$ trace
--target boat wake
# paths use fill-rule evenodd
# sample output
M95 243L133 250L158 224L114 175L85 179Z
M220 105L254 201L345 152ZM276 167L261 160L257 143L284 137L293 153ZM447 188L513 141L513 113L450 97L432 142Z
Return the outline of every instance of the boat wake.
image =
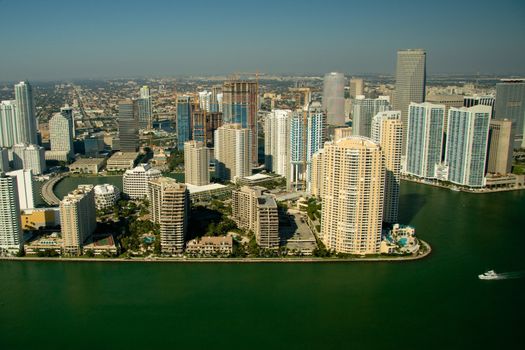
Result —
M498 279L515 279L524 278L525 276L525 271L517 271L513 272L508 272L498 273Z

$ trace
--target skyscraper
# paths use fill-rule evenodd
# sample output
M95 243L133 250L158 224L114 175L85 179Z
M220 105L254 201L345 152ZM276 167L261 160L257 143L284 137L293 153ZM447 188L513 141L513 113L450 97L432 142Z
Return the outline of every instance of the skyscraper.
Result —
M150 89L147 85L140 88L140 96L137 100L138 108L138 123L140 129L151 129L153 120L152 121L153 116L152 109L152 99L150 95Z
M500 174L507 174L511 172L512 164L514 134L515 130L511 120L505 119L501 120L493 119L490 121L489 132L489 149L487 169L487 173Z
M357 254L375 254L379 253L382 226L385 172L383 162L383 154L380 146L371 140L360 136L353 136L334 142L326 142L324 148L324 166L323 207L321 217L321 235L326 247L342 253Z
M9 171L9 153L7 148L1 148L0 146L0 172L5 172Z
M334 126L341 126L345 125L344 102L344 92L345 78L343 73L331 72L324 75L323 90L323 103L322 108L326 115L326 124Z
M520 146L525 148L525 97L525 79L505 79L496 85L496 93L495 116L496 119L509 119L513 121L515 125L515 133L516 139L514 147L519 148Z
M19 210L24 210L28 209L35 208L34 197L33 175L31 170L28 169L24 170L16 170L5 174L16 179L18 193L17 194L19 205Z
M79 185L78 188L72 191L67 195L63 199L60 203L60 213L61 229L64 253L68 255L78 255L82 254L82 248L87 239L90 238L96 227L96 213L94 196L93 185Z
M184 154L185 182L192 185L199 186L203 186L209 184L209 150L204 143L192 140L185 143Z
M160 225L160 232L161 250L163 254L174 254L181 253L184 248L187 226L189 211L189 194L186 185L178 183L173 179L165 177L162 177L151 180L149 183L150 210L153 221Z
M490 106L479 105L468 108L451 108L449 111L447 134L445 162L448 166L448 180L456 184L472 187L480 187L484 186L484 178L487 153L487 149L489 126L492 110Z
M16 254L21 249L23 240L22 233L19 204L17 196L18 192L16 180L12 177L0 171L0 256L6 254Z
M184 143L191 140L192 134L192 100L190 96L185 95L177 97L177 124L176 122L177 130L177 147L181 152L184 148Z
M240 124L226 124L215 130L215 146L214 150L215 156L215 175L219 178L225 181L235 181L244 177L251 175L252 158L251 147L253 138L251 130L247 128L243 128Z
M39 175L43 173L46 169L45 156L45 151L43 147L36 145L30 145L22 143L13 146L13 170L24 169L31 169L34 175Z
M49 122L50 139L51 149L53 151L61 151L66 152L69 159L73 158L73 137L72 133L73 129L72 120L61 113L55 113Z
M9 100L5 101L1 101L0 106L0 147L12 147L14 144L19 143L22 138L20 134L20 125L18 120L16 100Z
M20 130L18 142L24 142L32 144L38 144L37 133L37 124L32 88L30 84L23 81L15 85L15 98L17 106L17 117Z
M60 114L61 114L66 118L70 120L71 120L71 129L72 127L71 134L73 139L76 135L76 129L74 117L73 110L67 103L65 106L60 108Z
M407 124L408 130L407 134L406 155L406 173L423 178L434 178L436 165L441 162L443 146L443 142L444 116L445 106L428 103L410 103Z
M138 126L138 112L136 100L126 99L119 102L118 124L120 144L120 151L125 152L137 152L139 143Z
M358 136L370 137L371 135L372 120L377 113L389 110L390 108L390 104L388 98L382 97L375 99L368 99L361 95L353 100L352 109L352 127L353 135Z
M265 165L266 169L282 176L287 177L289 172L290 152L290 121L292 114L292 110L275 110L266 115L264 127L265 129Z
M401 111L401 117L403 124L403 155L405 153L406 140L408 130L407 123L409 103L420 103L424 101L425 97L426 73L426 52L421 49L409 49L407 50L399 50L397 53L396 80L393 105L393 109Z
M357 78L352 78L351 80L350 78L349 89L349 94L351 99L355 99L357 96L364 95L364 83L363 79Z
M225 123L234 123L239 124L244 128L248 128L251 132L252 138L250 159L253 165L258 165L258 127L257 118L258 106L258 84L256 81L236 80L224 81L223 90L223 114Z
M452 107L459 108L464 106L464 96L458 95L439 94L439 95L434 94L430 94L426 96L425 101L431 103L436 104L440 104L445 105L444 124L444 132L447 132L446 127L448 124L448 110Z

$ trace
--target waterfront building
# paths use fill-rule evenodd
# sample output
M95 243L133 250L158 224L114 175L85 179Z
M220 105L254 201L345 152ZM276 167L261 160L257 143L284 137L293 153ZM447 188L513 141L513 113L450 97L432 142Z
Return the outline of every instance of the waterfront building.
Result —
M343 73L332 72L325 74L323 84L323 98L322 109L326 114L326 122L328 125L339 126L345 126L344 102L344 94L345 78Z
M22 170L22 169L6 173L6 175L10 176L16 179L18 193L17 194L18 199L19 203L19 209L22 210L30 209L35 207L34 195L33 176L32 171L29 169Z
M118 122L119 142L119 150L123 152L137 152L139 144L138 123L138 111L137 102L130 99L126 99L119 102Z
M45 149L40 146L32 144L27 144L21 143L13 146L13 170L24 169L28 169L32 170L34 175L38 175L42 174L46 170L45 155Z
M253 138L250 128L244 128L239 124L226 124L215 130L215 146L214 150L215 158L215 176L221 180L234 182L244 177L251 175L252 157L251 147Z
M192 98L189 96L183 95L185 96L178 96L177 101L177 147L181 152L184 148L184 143L190 140L192 135Z
M444 132L446 132L446 127L448 124L448 112L451 107L459 108L464 106L464 96L460 95L446 94L430 94L426 96L425 102L436 104L445 105L444 124Z
M334 142L339 140L353 135L353 128L351 127L341 127L333 129L333 140Z
M233 251L233 240L232 236L223 236L221 237L201 237L188 241L186 245L186 253L191 255L206 256L229 256Z
M334 142L326 142L324 148L324 167L323 206L321 215L321 235L327 249L332 249L339 253L358 254L375 254L379 253L382 226L385 171L383 162L383 153L379 144L367 138L359 136L354 136Z
M0 147L5 147L9 148L18 143L23 139L20 134L21 130L20 124L18 120L16 100L8 100L6 101L1 101L0 106Z
M364 95L364 80L359 78L351 78L349 84L349 95L350 99L355 99L357 96Z
M224 123L229 123L240 124L242 128L246 128L250 130L252 136L250 160L253 166L258 166L258 131L257 114L259 106L258 89L258 84L256 81L238 80L229 80L224 82L222 91L223 97L223 109Z
M495 119L507 119L512 120L515 126L515 138L516 136L514 147L517 148L521 147L525 148L525 129L525 79L502 79L501 82L496 84Z
M287 177L289 172L290 150L290 119L292 114L292 110L275 110L266 115L264 127L265 129L265 166L266 170L273 172L282 176Z
M5 172L9 171L10 167L9 166L9 152L7 148L1 148L0 146L0 172Z
M489 142L487 166L487 173L504 175L510 173L511 173L513 152L513 148L514 134L515 130L510 119L505 119L501 120L495 119L490 120L489 133Z
M17 123L19 130L19 136L16 143L22 143L36 144L38 143L37 134L37 125L35 107L33 97L33 93L31 85L27 82L23 81L15 85L15 92Z
M487 149L489 130L489 126L492 110L490 106L479 105L472 107L452 108L449 110L445 162L448 167L448 180L453 183L460 185L472 187L483 187L487 154Z
M127 194L130 199L140 199L149 196L148 183L153 179L161 177L162 175L160 171L156 169L151 168L150 164L141 164L136 167L128 170L124 173L123 178L123 193Z
M94 186L94 196L95 206L97 210L100 210L112 207L115 205L120 198L120 190L116 186L109 184L102 184Z
M425 50L419 49L409 49L407 50L399 50L397 53L396 78L393 105L393 109L401 111L401 119L403 123L403 155L405 155L405 148L407 141L409 107L410 103L422 103L425 99L426 71L426 54Z
M138 124L140 129L151 129L153 120L152 103L152 99L150 93L150 88L147 86L142 86L140 89L140 96L137 100L138 110Z
M186 183L197 186L204 186L210 184L209 163L209 151L203 142L191 141L186 141L184 148L184 156L185 178Z
M161 249L162 253L167 255L182 253L185 241L189 211L189 194L186 185L182 184L171 178L164 177L160 177L155 179L150 180L148 184L149 189L150 207L150 211L153 222L160 225L160 233Z
M365 98L362 94L353 100L352 109L352 127L353 135L358 136L370 137L371 135L372 120L375 115L380 112L386 111L390 109L389 99L382 96L376 99Z
M78 188L72 191L67 195L63 199L60 203L60 210L61 230L63 242L63 250L66 255L81 255L84 243L90 238L96 227L96 217L93 185L79 185Z
M428 103L410 103L407 124L408 130L407 134L406 155L406 162L405 173L419 177L431 179L435 177L435 168L437 164L441 163L443 146L443 142L444 116L445 106Z
M0 255L9 254L14 254L18 253L22 246L23 240L20 217L20 213L19 202L17 196L18 193L17 182L13 177L9 176L2 172L0 172Z
M50 142L52 152L53 151L59 151L66 152L67 156L69 159L73 158L74 153L73 144L73 121L61 113L55 113L49 122Z

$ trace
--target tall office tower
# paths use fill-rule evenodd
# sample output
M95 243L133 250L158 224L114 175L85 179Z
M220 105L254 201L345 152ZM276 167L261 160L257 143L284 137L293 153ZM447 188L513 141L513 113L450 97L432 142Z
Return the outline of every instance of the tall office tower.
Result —
M22 247L22 242L23 242L19 203L17 196L18 192L16 180L12 177L0 171L0 256L6 254L16 254Z
M0 106L0 147L6 147L10 148L15 144L20 142L21 138L20 131L20 124L18 121L17 109L17 105L15 100L8 100L6 101L1 101Z
M138 123L140 129L151 129L153 121L152 103L152 99L150 95L150 90L148 86L143 86L140 90L140 96L137 100L138 110Z
M173 179L165 177L161 177L149 181L150 210L153 221L160 225L160 232L161 250L163 254L172 254L181 253L184 248L189 211L189 194L186 185L179 183Z
M359 136L353 136L334 142L327 142L324 147L324 166L323 207L321 221L321 234L326 247L342 253L357 254L378 254L380 246L383 212L384 188L385 173L383 155L380 145L367 138Z
M258 133L257 114L259 105L258 96L258 83L255 81L232 80L224 82L223 89L223 109L224 123L232 123L239 124L244 128L251 130L252 139L250 160L254 166L258 165Z
M525 148L525 85L525 79L514 80L509 79L503 80L496 85L495 119L509 119L514 122L516 135L514 146L516 148L520 147Z
M470 96L463 96L463 107L470 107L478 105L484 105L494 107L496 99L493 95L472 95ZM461 107L460 105L458 108Z
M481 187L485 185L484 178L487 154L487 146L488 142L489 126L492 110L490 106L485 106L480 105L472 107L452 108L449 111L449 116L447 132L446 151L445 162L448 166L448 181L461 185L472 187Z
M24 142L32 144L38 144L37 133L37 124L32 89L31 85L27 82L21 82L15 85L15 97L17 108L18 123L20 130L20 139L16 142Z
M208 112L199 108L192 108L191 133L190 140L194 140L196 141L205 143L206 141L207 116Z
M31 144L31 145L21 143L13 146L13 170L24 169L31 169L34 175L39 175L43 173L46 169L45 156L45 151L43 147L36 145Z
M5 172L9 171L9 153L7 148L0 148L0 172Z
M315 196L322 199L322 188L324 181L324 149L321 149L315 153L312 157L312 165L311 188L311 195ZM343 138L338 138L333 142L336 142Z
M290 121L292 114L292 110L275 110L266 115L264 127L265 129L265 165L266 169L287 178L289 170L290 150Z
M73 146L73 137L72 133L73 129L72 123L72 119L66 117L61 113L55 113L49 122L50 139L51 149L53 151L62 151L67 153L67 158L72 160L74 151Z
M221 112L212 112L205 115L206 119L205 125L206 135L206 146L213 148L215 144L215 132L219 127L223 125L223 117Z
M204 143L192 140L185 143L184 152L185 182L192 185L199 186L203 186L210 183L209 167L209 150Z
M364 95L364 80L359 78L352 78L351 80L350 78L349 89L349 94L351 99L355 99L357 96Z
M353 135L353 128L351 127L341 127L333 129L333 141L337 141L343 138L345 138Z
M184 95L177 98L177 120L176 124L177 128L177 147L181 152L184 148L184 143L191 140L192 132L192 97Z
M513 152L514 130L511 120L506 119L500 120L493 119L490 121L489 132L489 140L487 172L495 174L506 174L511 173Z
M126 170L123 176L123 192L128 195L132 199L140 199L148 196L148 182L154 179L163 176L159 170L151 168L150 164L141 164L136 167L132 169Z
M303 111L293 111L290 123L290 171L287 177L288 183L288 187L292 190L310 190L311 172L311 162L313 154L323 147L323 143L326 139L326 115L322 110L321 106L318 102L314 102L309 105L307 114L306 126L304 119Z
M34 197L33 175L31 170L28 169L24 170L18 170L6 173L6 175L10 176L16 179L18 194L19 209L24 210L28 209L35 208Z
M406 167L405 172L412 175L424 178L434 178L436 165L440 163L442 158L443 142L444 116L445 106L428 103L411 103L409 106L407 128L408 126L406 150Z
M79 185L78 188L70 192L63 199L60 203L60 212L61 230L63 242L63 250L66 255L81 255L83 246L87 239L90 238L96 227L96 214L93 185Z
M130 99L126 99L119 102L118 123L120 146L120 151L125 152L137 152L139 144L138 123L138 113L137 102Z
M225 181L229 180L235 182L240 179L251 175L252 158L251 147L253 140L252 133L249 128L244 128L239 124L226 124L215 130L215 146L214 150L215 156L215 175L220 179Z
M385 165L385 183L384 196L383 221L390 223L397 223L398 215L401 165L402 143L402 123L399 111L389 111L376 114L372 123L372 138L375 142L379 143L383 152Z
M205 91L198 92L199 102L199 108L204 111L209 112L207 113L211 112L211 107L212 93L211 91L203 90Z
M66 118L70 120L71 120L71 134L74 139L76 135L76 129L73 111L73 107L72 109L68 104L65 104L65 106L60 108L60 114L61 114Z
M322 109L326 114L326 122L328 125L339 126L345 125L344 102L344 92L345 78L343 73L331 72L324 75L323 90L323 100Z
M460 95L438 94L437 95L433 94L426 95L425 101L431 103L436 104L440 104L445 105L444 126L444 132L446 132L446 127L448 124L448 112L451 107L459 108L464 106L464 96Z
M210 112L216 112L214 113L221 112L222 114L222 95L221 90L222 92L222 87L220 86L213 86L212 89L210 99Z
M399 50L397 54L396 81L394 94L393 109L401 111L401 117L403 124L403 155L405 155L408 129L408 116L410 103L422 103L425 99L426 71L426 52L421 49L409 49L407 50Z
M352 109L352 127L353 135L358 136L371 137L371 132L372 120L377 113L390 110L390 104L387 98L383 97L380 97L376 99L368 99L361 95L353 100Z

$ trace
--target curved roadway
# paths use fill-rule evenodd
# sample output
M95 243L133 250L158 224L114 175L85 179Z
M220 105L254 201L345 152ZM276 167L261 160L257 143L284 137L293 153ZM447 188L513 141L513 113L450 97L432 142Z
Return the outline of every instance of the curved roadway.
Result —
M44 183L41 189L41 195L43 199L47 204L52 206L56 206L60 204L60 200L55 194L53 191L54 186L65 177L69 174L65 173L62 173L62 174L56 176Z

